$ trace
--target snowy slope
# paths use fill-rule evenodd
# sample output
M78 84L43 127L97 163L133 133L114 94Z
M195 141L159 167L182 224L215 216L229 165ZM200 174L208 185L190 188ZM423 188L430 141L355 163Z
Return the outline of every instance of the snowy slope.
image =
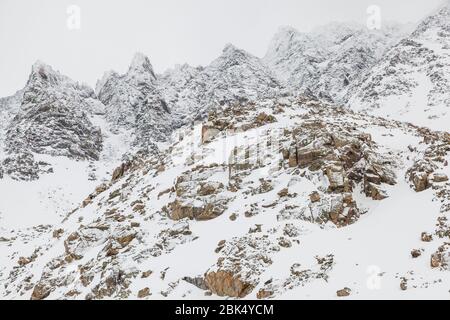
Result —
M421 22L414 32L389 51L379 64L374 67L366 77L355 94L349 101L349 106L353 109L391 118L406 121L440 130L448 131L450 119L450 4L447 0L441 8Z
M351 288L350 298L447 298L449 278L448 268L449 248L438 249L446 240L449 226L444 223L438 231L435 224L450 208L449 182L437 178L449 173L449 136L397 122L370 117L331 107L305 97L279 99L228 107L211 114L206 122L193 128L176 131L176 141L158 156L141 156L117 169L112 180L96 189L78 208L61 221L36 232L35 253L30 249L18 251L24 236L5 233L0 249L7 258L2 270L3 295L8 298L120 299L135 298L160 299L240 297L247 298L335 298L337 289ZM414 248L421 252L416 260L410 255ZM431 233L432 241L427 238L422 232ZM430 255L436 261L430 267Z

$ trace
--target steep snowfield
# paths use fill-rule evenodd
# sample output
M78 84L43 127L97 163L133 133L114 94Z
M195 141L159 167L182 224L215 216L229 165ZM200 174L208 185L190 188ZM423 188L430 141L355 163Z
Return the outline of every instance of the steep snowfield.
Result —
M443 159L430 160L436 173L450 174L447 164L449 137L397 122L369 117L330 107L305 97L301 97L226 107L211 115L202 125L178 130L174 136L176 142L156 156L137 157L116 170L112 181L100 187L62 221L58 220L42 230L27 231L36 238L31 247L23 235L5 232L0 247L4 260L1 275L5 287L0 291L5 298L128 299L141 298L162 299L238 297L245 298L335 298L337 289L351 288L350 298L433 298L448 299L449 275L446 264L448 251L445 247L440 264L430 268L430 256L446 241L435 233L436 220L449 209L444 205L449 203L449 182L432 182L433 173L428 173L429 189L418 193L412 189L408 170L420 159L433 159L439 154ZM421 242L421 232L433 234L433 242ZM419 258L412 259L412 249L423 249ZM427 152L429 148L447 149L447 154L440 151ZM400 290L401 281L406 281L406 290Z
M379 64L373 68L359 86L358 90L349 101L349 105L352 109L370 113L377 115L410 122L438 130L448 131L450 119L450 3L446 2L438 11L424 20L410 36L404 39L389 51Z

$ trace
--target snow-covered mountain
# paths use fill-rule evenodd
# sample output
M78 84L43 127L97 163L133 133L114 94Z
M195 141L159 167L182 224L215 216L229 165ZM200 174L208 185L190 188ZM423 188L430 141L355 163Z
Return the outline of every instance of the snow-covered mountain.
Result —
M368 70L377 63L385 51L391 47L407 33L409 27L395 24L385 24L381 30L370 30L364 25L343 23L332 23L307 33L302 33L290 27L284 27L275 35L263 60L274 72L281 81L292 90L311 90L315 95L324 99L338 103L345 103L354 87Z
M349 102L352 109L404 121L409 121L416 124L430 127L435 129L448 131L450 119L450 3L446 1L441 8L421 22L412 34L404 39L384 56L381 62L374 66L366 76Z
M179 124L186 124L196 120L200 120L206 117L208 111L220 106L247 101L256 101L263 98L274 97L280 94L281 86L274 74L270 72L260 59L228 43L224 48L221 56L216 59L208 66L196 68L184 65L168 71L161 77L160 84L161 91L166 95L169 105Z
M412 30L392 23L373 31L355 24L334 23L304 34L285 26L274 37L263 59L228 44L220 56L208 65L196 67L181 65L156 75L148 57L136 53L126 73L107 72L94 89L74 81L40 61L34 64L25 88L0 102L0 299L52 299L315 298L444 298L448 297L450 254L448 213L450 209L450 135L448 131L449 85L449 5L441 7Z
M15 116L7 124L5 136L4 147L6 158L3 162L4 172L12 176L25 179L36 179L43 165L47 171L48 164L35 162L34 154L61 156L82 160L98 160L102 145L102 137L99 129L94 126L88 116L91 104L95 104L94 92L90 89L75 82L53 70L50 66L38 62L33 65L31 73L25 88L15 100L9 102L13 111L8 113ZM16 107L20 100L20 108Z
M105 105L107 121L112 124L116 131L119 128L133 131L135 136L133 145L148 150L156 150L155 142L166 141L170 136L172 129L172 123L170 111L157 85L157 80L151 64L148 58L142 54L137 53L134 57L127 73L123 75L112 72L107 73L97 85L98 99Z

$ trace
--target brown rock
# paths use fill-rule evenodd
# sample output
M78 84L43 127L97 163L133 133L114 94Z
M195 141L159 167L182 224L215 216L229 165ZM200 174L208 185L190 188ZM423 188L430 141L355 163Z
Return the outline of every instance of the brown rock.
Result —
M18 260L18 262L19 266L23 266L28 264L32 262L31 260L25 257L20 257Z
M52 238L56 238L59 239L64 232L64 230L60 228L61 229L54 230L52 236L54 237Z
M114 182L124 176L125 172L129 170L130 166L130 163L123 163L113 171L112 180L112 182Z
M297 152L297 148L293 147L288 152L289 156L288 157L288 163L289 167L293 168L298 166L298 160L297 162L298 157Z
M381 188L373 183L367 182L366 182L364 186L364 189L366 196L372 198L373 200L377 200L380 201L385 199L388 197L384 191L380 189Z
M260 289L257 294L257 299L266 299L272 296L274 293L273 291L262 289Z
M122 248L126 246L135 238L135 234L129 234L124 236L116 238L116 240L122 247Z
M40 300L44 299L50 295L51 291L51 289L41 284L37 284L34 288L31 296L31 300Z
M139 290L138 294L138 298L143 298L148 296L152 293L150 293L150 290L147 286L146 288L144 288L140 290Z
M435 253L431 255L431 259L430 264L432 268L437 268L441 266L442 260L442 255L439 253Z
M325 175L327 176L329 183L329 191L334 192L341 192L345 191L346 187L346 182L345 173L342 167L336 166L328 166L325 171Z
M232 297L243 298L249 294L253 290L254 286L240 279L240 276L236 276L232 272L220 270L216 272L210 272L206 274L205 279L207 285L210 290L214 293L220 296L225 296Z
M411 251L411 254L412 258L418 258L422 254L421 250L417 249L415 249Z
M217 136L220 132L220 130L212 126L207 125L203 125L205 126L202 126L202 143L204 144L209 142L213 140L213 138Z
M262 125L270 123L276 122L276 118L272 115L268 115L264 112L259 113L256 119L256 123L259 125Z
M145 205L141 203L136 204L133 208L133 211L136 212L140 212L144 210L145 209Z
M413 185L414 183L414 188L416 192L420 192L425 190L429 188L430 187L429 180L429 174L427 173L417 173L413 175L412 179Z
M315 191L309 195L311 202L314 203L320 201L321 198L319 193L316 191Z
M142 272L141 278L148 278L153 272L154 271L149 270L147 271Z
M173 220L180 220L184 218L194 219L200 221L204 221L213 219L221 215L226 209L226 207L221 205L217 205L217 206L213 203L208 203L201 207L195 207L190 204L184 204L178 200L176 200L168 205L170 210L169 217Z
M441 182L445 182L449 180L447 175L443 174L440 174L437 173L433 174L433 182L439 183Z
M347 287L346 287L342 289L337 291L336 293L338 297L345 297L350 295L351 293L351 289Z
M278 192L278 196L281 198L288 196L289 193L288 188L286 188L282 189L282 190Z
M400 283L400 289L403 291L407 290L407 280L404 278L403 278Z
M433 239L432 235L425 232L424 231L421 235L421 240L424 242L431 242Z

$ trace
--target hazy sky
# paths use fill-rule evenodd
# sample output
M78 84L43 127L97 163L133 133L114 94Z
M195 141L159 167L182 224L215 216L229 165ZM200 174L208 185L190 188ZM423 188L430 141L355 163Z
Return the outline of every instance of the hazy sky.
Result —
M279 26L290 25L302 31L333 21L357 21L365 23L367 18L366 10L371 5L379 5L383 20L406 22L417 22L444 1L442 0L214 0L27 0L0 0L0 96L10 95L24 86L33 63L39 59L75 80L85 82L93 86L106 70L125 72L135 51L139 51L149 56L156 71L161 72L176 64L186 62L193 65L205 65L218 56L226 43L231 43L258 56L263 56L271 38ZM66 11L71 4L80 7L80 29L69 29L67 22L70 16ZM76 26L76 20L70 19L71 26Z

